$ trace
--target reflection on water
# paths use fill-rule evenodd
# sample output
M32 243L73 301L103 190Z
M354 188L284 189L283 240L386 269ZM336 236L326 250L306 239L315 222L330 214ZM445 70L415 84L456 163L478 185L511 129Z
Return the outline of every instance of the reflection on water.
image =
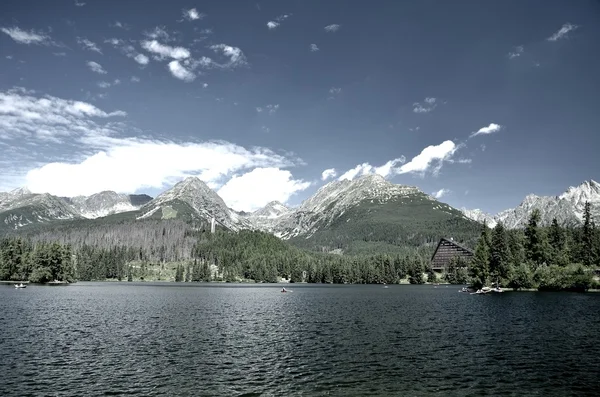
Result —
M214 285L182 284L80 283L63 288L34 286L20 291L11 286L0 286L0 353L0 395L179 395L202 396L259 395L400 395L404 396L439 395L541 395L591 395L597 393L600 350L600 294L540 293L510 293L481 296L458 293L458 287L404 286L342 286L290 285L291 293L280 293L281 286Z

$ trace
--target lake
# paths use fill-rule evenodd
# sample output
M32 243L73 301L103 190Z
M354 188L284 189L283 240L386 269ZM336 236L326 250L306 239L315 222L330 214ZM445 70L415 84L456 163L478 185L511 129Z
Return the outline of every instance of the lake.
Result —
M82 282L65 287L30 286L20 291L11 286L0 286L0 396L93 395L271 396L294 395L319 396L428 396L537 395L542 396L597 395L600 379L600 294L510 292L483 296L458 293L459 286L393 285L386 289L375 285L289 285L290 293L280 293L281 285L260 285L160 283L96 283Z

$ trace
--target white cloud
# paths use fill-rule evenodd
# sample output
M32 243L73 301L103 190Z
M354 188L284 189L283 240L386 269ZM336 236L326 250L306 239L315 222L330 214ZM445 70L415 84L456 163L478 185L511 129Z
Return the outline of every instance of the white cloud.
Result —
M34 92L19 88L0 93L0 145L6 144L17 149L24 147L28 149L12 155L6 168L1 158L3 171L0 175L0 185L3 189L9 184L16 186L27 185L33 192L45 192L62 196L88 195L104 190L132 193L147 188L163 189L187 176L197 176L213 187L222 186L233 174L243 174L256 169L280 169L295 166L300 160L260 147L245 148L225 141L201 142L179 142L155 139L150 137L138 138L130 136L145 136L142 131L132 131L130 126L111 120L127 115L120 111L107 112L88 103L49 96L39 96ZM307 185L301 181L294 181L288 171L276 170L265 172L259 170L249 176L241 175L224 190L232 193L246 181L250 180L265 194L272 193L271 200L276 199L283 201L296 191ZM245 208L261 204L257 193L252 193L244 203L244 197L237 197L236 205ZM41 151L40 158L32 160L32 146L24 146L30 143L38 144L41 140L43 145L33 146ZM59 149L69 157L55 157ZM268 179L263 181L256 176L261 175ZM28 163L22 164L23 158L27 159Z
M62 99L48 95L40 97L35 96L35 92L26 90L22 88L15 88L0 93L0 139L15 139L23 143L45 141L60 143L69 138L85 136L101 136L114 134L115 130L109 126L99 124L99 120L127 116L123 111L106 112L86 102Z
M115 21L114 24L110 25L112 27L116 27L127 30L130 29L130 26L126 24L119 21Z
M265 106L267 107L266 108L269 112L269 114L273 114L278 110L279 106L279 104L269 104Z
M102 81L97 83L98 87L103 88L109 88L112 84L110 82Z
M266 126L262 125L264 126L261 126L261 130L266 133L269 133L270 132L270 128Z
M229 46L225 44L218 44L208 47L217 53L220 53L225 56L229 58L228 62L224 64L213 63L217 66L225 68L234 68L240 66L246 65L247 63L245 56L240 48Z
M480 128L478 131L474 132L469 136L472 137L479 135L482 135L489 134L500 131L500 130L504 127L500 125L495 123L490 123L489 126Z
M149 58L145 55L140 53L135 56L134 59L138 64L143 65L147 65L149 62Z
M520 45L522 46L516 46L514 49L514 51L508 53L508 57L511 59L513 59L520 56L524 53L524 46Z
M183 10L182 13L184 18L190 21L199 20L203 19L206 15L197 11L196 8L194 8L187 10Z
M332 25L325 26L324 30L327 32L334 32L338 31L341 27L341 25L337 24L330 24Z
M253 211L263 207L271 201L275 200L286 203L292 195L309 187L311 183L294 179L290 171L272 167L268 168L256 168L249 172L239 176L235 175L217 191L218 193L231 208L240 211Z
M153 40L160 39L164 41L172 41L171 35L167 32L165 27L163 26L157 26L151 31L147 31L143 33L145 36Z
M324 181L329 180L327 179L333 178L337 176L337 172L334 167L329 169L327 169L322 172L321 180Z
M141 46L146 50L150 52L154 53L158 55L160 59L164 59L166 57L172 58L178 60L185 59L190 57L190 52L186 48L180 47L173 47L166 45L161 44L155 40L149 41L142 41Z
M565 23L560 29L551 36L546 39L549 41L556 41L560 39L565 38L567 37L568 33L578 28L580 26L569 23Z
M33 30L27 31L21 29L17 27L8 28L3 26L0 31L8 35L16 42L22 44L29 44L48 45L52 44L50 37L46 34L41 32L37 32Z
M263 108L261 107L256 107L256 111L259 113L261 113L263 110Z
M403 165L396 171L398 174L413 173L417 173L423 175L435 164L435 168L431 171L434 175L438 174L443 164L443 162L449 160L461 146L457 146L451 140L447 140L438 145L431 145L423 149L420 154L416 156L409 162Z
M203 88L207 88L208 87L208 83L203 83L202 87L203 85Z
M443 188L436 192L432 193L432 196L437 199L439 199L451 193L451 191L447 189Z
M399 169L395 167L399 164L403 164L406 160L404 156L399 157L399 158L389 161L383 165L378 167L373 166L368 163L359 164L354 168L347 171L338 178L338 180L352 180L359 176L371 174L377 174L382 176L386 178L397 174L397 170Z
M74 1L75 6L82 7L86 5L86 3L77 1L77 0Z
M91 41L86 38L77 37L77 42L82 48L102 54L101 50L95 43Z
M329 89L329 94L331 95L327 98L329 99L333 99L337 96L342 92L342 89L340 88L333 87Z
M92 71L99 74L107 74L107 72L103 69L101 65L97 63L92 61L88 61L87 64L91 71Z
M131 45L126 43L120 39L112 38L104 41L104 42L112 45L113 47L118 49L128 57L133 59L139 64L143 66L147 65L149 62L149 58L145 55L137 52L137 50Z
M315 44L310 44L310 48L309 46L311 52L315 52L320 50L319 49L317 45Z
M194 73L188 70L180 64L178 60L173 60L168 64L168 68L172 75L176 78L182 80L186 82L190 82L195 80L196 76Z
M136 83L141 81L139 77L136 76L132 76L130 79L131 82Z
M437 106L437 99L433 97L426 97L423 105L417 102L413 103L413 112L416 113L426 113L430 112L436 108Z
M280 26L281 22L288 18L291 14L284 14L275 18L275 21L269 21L267 24L268 29L271 30L275 29Z

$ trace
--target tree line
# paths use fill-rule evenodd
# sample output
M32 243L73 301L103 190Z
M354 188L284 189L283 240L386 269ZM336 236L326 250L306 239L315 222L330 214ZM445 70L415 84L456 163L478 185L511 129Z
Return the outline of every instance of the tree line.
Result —
M275 282L283 278L296 282L323 283L397 283L404 278L416 284L439 280L430 267L431 244L401 246L397 251L348 255L313 252L293 246L268 233L245 230L236 233L219 230L213 234L202 227L194 227L180 221L154 221L103 225L72 231L57 229L52 236L49 232L26 235L7 236L0 241L0 280L27 280L41 282L56 280L137 280L160 279L186 282L215 281L234 282L252 280L256 282ZM442 277L445 281L456 284L469 283L478 288L496 282L506 287L549 289L586 289L593 285L591 269L600 268L600 232L593 222L589 203L585 206L583 227L560 227L555 218L550 227L539 227L540 212L533 211L525 230L508 230L499 222L492 230L484 224L472 260L469 264L457 256L452 260Z
M477 288L497 282L501 285L517 289L562 290L586 290L595 285L593 277L594 271L600 268L600 231L594 224L590 210L590 205L587 201L584 208L583 227L560 227L555 217L549 227L540 227L541 212L537 209L533 211L524 229L508 230L499 222L491 231L485 224L475 249L473 260L468 269L469 282ZM451 265L448 274L456 274L461 267L464 275L464 267Z

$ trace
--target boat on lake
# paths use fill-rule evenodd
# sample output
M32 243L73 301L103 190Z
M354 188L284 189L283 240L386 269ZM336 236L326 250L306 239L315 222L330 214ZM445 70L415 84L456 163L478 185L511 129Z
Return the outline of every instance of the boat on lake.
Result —
M28 287L25 284L21 283L19 284L14 284L15 288L20 289Z

